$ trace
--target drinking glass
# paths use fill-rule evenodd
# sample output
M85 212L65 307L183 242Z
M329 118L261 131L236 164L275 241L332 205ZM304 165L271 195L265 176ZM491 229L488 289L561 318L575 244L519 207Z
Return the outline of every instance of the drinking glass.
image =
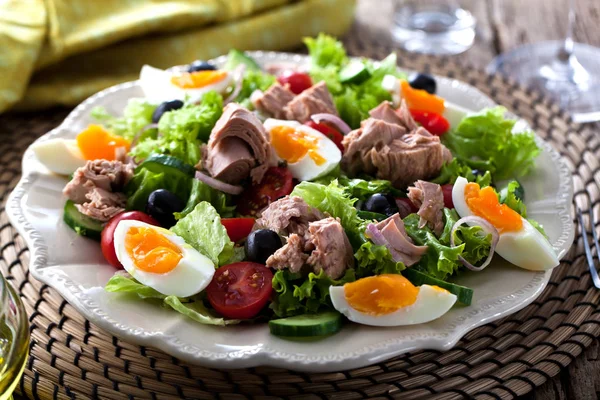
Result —
M12 398L12 394L23 372L28 355L29 339L30 339L28 318L22 302L17 294L0 273L0 400L7 400Z
M539 89L554 98L562 108L570 113L574 121L582 123L587 122L600 121L600 48L573 42L573 33L575 18L574 0L569 0L565 13L568 17L568 26L565 41L549 41L521 46L498 56L487 67L488 73L501 73L512 77L524 85Z
M404 49L413 52L440 55L459 54L470 48L474 42L475 34L476 18L462 5L467 1L449 0L394 0L394 16L392 30L392 36Z

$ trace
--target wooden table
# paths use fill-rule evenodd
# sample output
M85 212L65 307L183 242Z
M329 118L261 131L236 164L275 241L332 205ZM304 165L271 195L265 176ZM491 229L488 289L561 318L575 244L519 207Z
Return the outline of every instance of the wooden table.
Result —
M567 29L568 0L472 0L463 2L477 18L477 33L475 45L462 55L454 56L483 69L497 55L512 49L522 44L548 40L559 40L563 39ZM522 399L550 400L557 399L579 400L600 398L600 343L597 339L594 344L572 364L553 379ZM358 0L357 24L362 29L367 29L375 35L389 36L389 27L392 23L392 0ZM574 35L576 41L600 47L600 0L575 0L577 18ZM600 133L600 124L596 125Z

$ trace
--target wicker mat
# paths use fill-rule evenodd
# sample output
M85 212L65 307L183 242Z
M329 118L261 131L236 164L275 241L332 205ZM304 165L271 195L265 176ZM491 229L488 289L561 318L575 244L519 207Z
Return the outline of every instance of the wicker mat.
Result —
M600 291L593 288L578 233L574 246L553 274L548 287L534 303L511 316L471 331L450 352L422 351L405 355L373 366L337 373L311 374L264 367L240 370L218 370L186 365L158 350L128 344L106 333L87 321L52 289L30 277L28 269L29 252L23 241L9 223L2 207L0 215L0 269L20 293L30 316L31 332L30 358L18 390L22 394L33 399L102 398L112 399L143 398L173 399L187 398L220 398L242 399L307 398L356 399L376 396L407 399L512 398L526 393L555 375L576 357L600 335ZM530 122L541 136L551 143L567 158L574 176L575 200L587 215L591 209L600 222L600 140L591 129L573 125L561 111L538 94L524 90L514 83L444 58L433 59L400 53L400 65L456 78L470 83ZM21 157L24 150L34 139L57 125L67 114L61 110L30 115L13 115L0 117L0 187L2 203L19 178ZM350 54L381 58L389 52L389 47L364 39L348 43Z

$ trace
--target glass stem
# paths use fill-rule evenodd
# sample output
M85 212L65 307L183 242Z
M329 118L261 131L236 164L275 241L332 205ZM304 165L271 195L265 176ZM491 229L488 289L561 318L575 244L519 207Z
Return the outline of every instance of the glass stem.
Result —
M563 45L559 51L558 58L563 62L568 62L573 55L573 36L575 20L575 0L569 0L568 21L566 36Z

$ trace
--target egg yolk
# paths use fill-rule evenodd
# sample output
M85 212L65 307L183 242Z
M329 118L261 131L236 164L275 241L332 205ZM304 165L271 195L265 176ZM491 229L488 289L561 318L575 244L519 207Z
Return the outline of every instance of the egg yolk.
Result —
M171 76L171 83L183 89L189 89L200 88L222 81L227 75L227 71L211 70L199 71L188 73L184 73L177 75Z
M492 187L486 187L481 189L477 183L468 183L465 187L464 193L466 202L471 211L476 215L483 218L489 222L501 232L510 231L520 231L523 227L522 217L515 211L506 205L500 203L496 193Z
M421 89L412 88L406 80L401 80L401 93L402 97L406 102L409 109L428 111L434 113L443 114L445 107L444 99Z
M322 165L326 160L317 152L318 148L319 139L306 133L289 126L276 126L271 131L271 142L279 157L291 163L296 163L307 155L314 161L316 165Z
M385 274L377 276L363 278L351 283L344 284L344 292L346 300L351 307L360 312L371 315L382 315L389 314L401 308L414 304L418 295L419 289L401 275L393 274Z
M98 125L91 124L76 137L77 144L82 154L86 160L104 159L109 160L115 160L115 150L120 147L124 147L126 151L129 151L130 143L127 139L113 134L107 131Z
M134 263L135 267L143 271L151 273L162 274L170 272L176 267L183 256L181 249L169 240L156 229L145 227L130 227L125 237L125 246L127 253Z

